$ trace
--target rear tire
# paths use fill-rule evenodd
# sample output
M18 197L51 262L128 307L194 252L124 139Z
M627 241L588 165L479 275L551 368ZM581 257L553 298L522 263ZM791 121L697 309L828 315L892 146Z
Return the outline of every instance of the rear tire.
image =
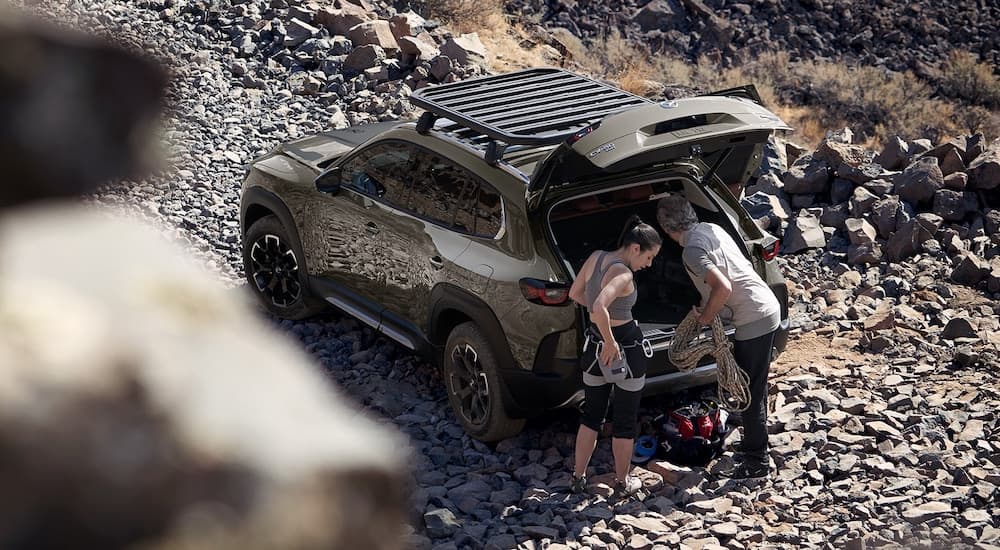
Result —
M245 234L243 241L243 257L245 274L250 288L267 310L281 318L296 320L304 319L322 311L325 305L314 297L310 292L299 247L275 215L268 215L254 222Z
M521 418L512 418L507 414L503 400L504 386L497 372L498 363L495 354L475 323L467 322L455 327L448 337L444 352L443 369L448 398L453 410L467 433L476 439L486 442L498 441L518 434L524 427L526 420Z

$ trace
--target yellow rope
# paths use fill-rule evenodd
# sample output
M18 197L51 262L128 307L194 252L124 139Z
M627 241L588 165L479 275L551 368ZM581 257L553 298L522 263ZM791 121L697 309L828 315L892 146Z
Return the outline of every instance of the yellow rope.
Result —
M712 338L698 338L702 331L697 319L698 313L693 309L675 329L675 338L668 352L669 359L682 371L688 371L694 368L704 355L714 355L717 365L718 395L722 405L729 410L739 412L747 409L750 402L749 378L745 371L738 366L732 353L732 344L727 337L722 323L718 316L714 318L711 326Z

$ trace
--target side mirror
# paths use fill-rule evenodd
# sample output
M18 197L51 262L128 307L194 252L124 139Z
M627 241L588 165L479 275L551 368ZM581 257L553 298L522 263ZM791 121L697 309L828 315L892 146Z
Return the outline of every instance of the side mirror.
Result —
M340 167L331 167L320 174L315 180L316 189L320 192L334 194L338 192L341 185L341 171Z

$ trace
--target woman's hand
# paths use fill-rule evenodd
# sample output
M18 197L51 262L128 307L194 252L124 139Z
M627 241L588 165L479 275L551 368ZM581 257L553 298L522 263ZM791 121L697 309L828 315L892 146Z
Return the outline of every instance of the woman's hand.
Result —
M621 350L617 342L611 339L610 343L606 341L601 349L600 357L601 365L610 366L613 361L620 356Z

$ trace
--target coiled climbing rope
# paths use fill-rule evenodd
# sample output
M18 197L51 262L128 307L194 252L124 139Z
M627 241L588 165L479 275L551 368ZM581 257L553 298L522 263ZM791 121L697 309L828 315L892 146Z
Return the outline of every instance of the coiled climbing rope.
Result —
M748 409L750 401L749 378L745 371L738 366L732 352L732 344L727 337L722 323L718 316L714 317L711 327L712 338L699 337L702 331L696 310L692 309L675 329L675 338L668 352L669 360L682 371L688 371L694 368L705 354L715 356L717 365L718 395L722 406L731 411L740 412Z

